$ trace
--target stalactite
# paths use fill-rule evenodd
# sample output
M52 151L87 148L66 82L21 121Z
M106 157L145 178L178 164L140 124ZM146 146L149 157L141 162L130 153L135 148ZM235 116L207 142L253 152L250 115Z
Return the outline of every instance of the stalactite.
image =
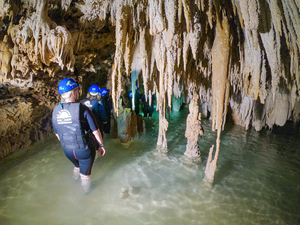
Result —
M247 96L244 96L241 103L239 104L236 103L232 97L230 100L230 105L234 112L235 113L239 114L237 115L233 115L233 119L236 124L238 124L242 125L247 129L249 128L252 118L252 114L254 106L254 104L252 99L250 96L246 95Z
M208 18L208 22L211 28L213 28L213 15L212 11L213 5L212 0L209 0L208 3L208 11L206 13Z
M290 48L291 63L290 68L290 72L291 74L295 74L295 78L299 87L300 83L299 61L300 41L300 18L299 13L300 9L295 6L295 2L291 0L287 0L289 1L282 1L282 2L284 13L287 29L286 34L287 38L288 45Z
M272 81L272 90L273 96L274 98L278 87L280 77L281 77L280 69L280 65L278 63L280 60L276 57L278 56L277 51L280 51L276 40L275 39L274 31L272 27L271 26L270 32L266 33L262 33L260 34L266 53L267 58L271 69Z
M182 0L178 0L178 22L181 23L182 13L183 7Z
M62 0L61 3L62 10L63 8L66 12L67 11L72 1L73 0Z
M247 30L256 30L258 29L259 21L259 4L258 0L239 0L239 4L244 22L246 31Z
M4 16L8 14L10 8L10 4L6 1L2 0L0 2L0 17L4 18Z
M147 101L148 88L149 76L149 58L147 48L146 32L145 28L140 31L140 45L141 59L141 63L143 79L145 99Z
M182 48L183 54L183 65L184 71L188 70L186 69L188 60L189 50L190 48L189 41L190 43L189 38L189 33L184 32L183 35L183 50Z
M61 68L62 69L63 69L65 65L68 69L72 71L74 66L75 60L75 58L73 54L73 49L71 45L69 44L71 39L71 35L70 32L64 27L58 26L54 29L49 32L47 40L47 46L49 50L52 54L52 59L51 61L58 63L58 64ZM43 61L43 62L50 64L50 60L47 62L45 57ZM45 48L40 48L45 52Z
M199 21L198 14L194 15L194 19L193 28L189 33L189 40L192 53L194 60L197 60L198 46L199 46L201 31L201 25Z
M265 123L269 126L268 127L272 128L274 124L280 125L280 126L284 125L285 121L289 117L291 112L288 98L286 94L282 94L277 92L276 94L275 92L275 97L273 97L273 93L268 95L266 103L264 106L265 108L265 115L266 119ZM268 110L271 109L273 110Z
M162 10L163 2L162 0L152 0L154 1L149 1L149 9L150 27L150 34L153 35L157 34L161 32L165 29L165 22L163 16Z
M94 4L97 3L93 0L85 0L83 4L76 3L76 5L84 15L81 17L81 21L91 21L98 18L101 20L105 20L111 0L103 0L99 2L96 2L99 4Z
M212 130L221 129L222 125L225 121L223 119L225 111L224 113L225 104L227 104L225 97L226 90L229 83L227 79L228 72L229 42L229 25L226 17L223 16L222 24L217 22L216 32L216 36L214 42L212 50L212 75L213 73L212 81L213 97L212 120Z
M245 47L244 45L245 53L245 65L243 73L247 76L244 78L245 82L245 92L250 95L255 101L258 97L259 92L260 88L260 81L261 65L261 61L262 57L261 54L261 50L259 46L255 47L252 42L249 36L250 36L249 32L245 30Z
M126 74L130 74L130 68L132 60L131 43L129 39L129 35L127 32L126 37L125 48L124 57L124 61Z
M177 55L176 53L177 57L177 68L183 68L182 65L182 53L183 43L183 39L182 34L177 34L178 38L177 36ZM180 76L178 74L178 79L177 79L179 83Z
M121 95L122 91L122 82L123 62L123 58L125 50L126 32L127 16L126 12L123 11L126 10L122 7L118 7L118 9L116 15L116 47L112 77L113 82L112 83L112 97L114 105L114 108L118 116L118 112L119 106L118 101Z
M261 74L260 78L261 77L259 93L260 101L263 105L265 102L265 100L267 96L267 86L266 82L267 78L266 63L266 60L264 55L263 53L262 67Z
M166 47L171 47L173 39L173 37L175 33L175 28L176 6L175 7L176 1L172 0L167 0L164 2L165 10L165 14L167 21L166 39Z
M141 45L141 40L140 40L135 47L136 47L134 51L131 67L131 89L132 93L136 92L135 91L136 86L136 82L138 79L138 78L143 66L142 63L142 59L141 52L142 48L140 47ZM135 99L135 95L134 93L132 97L132 110L135 110L135 103L134 105Z
M47 16L47 12L46 7L44 1L40 1L37 5L36 8L36 12L32 14L32 16L26 20L23 26L23 28L21 32L21 36L23 37L23 42L25 45L28 36L33 35L33 37L35 41L35 53L37 56L38 52L38 45L40 34L42 34L42 48L45 49L46 42L47 40L47 36L49 33L51 28L53 28L57 25L52 21L51 21L49 17Z
M162 38L162 35L156 35L155 38L155 42L156 42L154 46L153 47L153 52L154 56L158 71L159 71L160 75L161 76L163 80L166 64L166 47ZM162 86L164 86L164 84L162 81ZM166 90L164 89L163 89L164 91Z
M167 80L166 86L168 101L168 105L171 109L173 89L173 85L175 77L175 69L177 58L178 40L178 35L176 35L173 37L172 44L170 47L167 47L166 56L167 62L167 70L166 68Z
M279 32L279 33L281 37L283 33L282 30L282 26L281 21L283 20L280 9L278 5L278 0L277 0L270 2L271 4L266 5L265 8L262 9L267 11L269 6L272 17L272 23L274 24L275 30ZM266 21L261 21L264 22L268 22Z
M182 0L182 3L184 7L183 6L184 11L184 15L186 23L187 31L188 32L192 31L191 30L191 25L192 27L191 22L192 18L191 11L189 3L190 3L189 0Z

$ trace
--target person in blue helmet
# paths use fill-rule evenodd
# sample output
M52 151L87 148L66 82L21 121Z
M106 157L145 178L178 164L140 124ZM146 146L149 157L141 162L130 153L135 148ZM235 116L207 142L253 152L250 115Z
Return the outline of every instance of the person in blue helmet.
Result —
M147 96L147 102L146 99L145 95L142 96L141 100L143 104L143 108L144 118L148 118L151 119L152 117L152 115L154 111L154 101L156 100L156 96L154 95L151 96L152 100L151 98L151 106L149 103L149 93Z
M87 98L80 101L80 102L88 107L93 113L96 119L98 126L99 126L102 137L103 137L103 127L107 122L107 116L104 107L100 104L99 100L101 95L99 86L97 85L91 85L88 91Z
M95 146L98 146L98 150L103 157L105 153L102 136L92 113L86 106L80 103L76 103L76 101L79 97L79 86L75 80L71 78L65 78L59 82L58 89L61 96L61 100L58 105L55 106L52 115L52 122L55 134L60 142L66 156L74 165L73 176L76 181L80 176L81 180L81 183L86 193L89 189L91 183L90 178L91 171L95 157Z
M106 89L107 88L104 88L100 89L101 98L100 103L104 108L107 116L107 123L105 124L103 124L103 129L104 133L108 134L110 133L111 119L112 101L111 96L109 94L110 90Z

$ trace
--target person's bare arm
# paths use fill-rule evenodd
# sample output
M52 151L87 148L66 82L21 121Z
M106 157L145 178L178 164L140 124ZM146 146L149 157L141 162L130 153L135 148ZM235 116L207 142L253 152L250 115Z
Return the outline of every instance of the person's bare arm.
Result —
M99 146L98 150L101 154L101 156L104 156L105 152L106 152L104 147L103 145L103 141L102 136L99 129L95 130L97 131L93 131L93 135L94 135L96 139L99 144Z

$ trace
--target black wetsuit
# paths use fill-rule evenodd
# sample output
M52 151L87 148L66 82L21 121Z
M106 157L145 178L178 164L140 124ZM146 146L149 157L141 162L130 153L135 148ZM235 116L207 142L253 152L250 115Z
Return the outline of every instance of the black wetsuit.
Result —
M100 102L101 106L102 104L106 113L107 119L107 123L105 124L103 124L103 129L104 133L110 134L111 118L112 102L111 97L106 94L107 95L103 96Z
M103 123L107 122L107 117L106 112L104 108L99 102L98 100L92 99L84 99L79 102L85 105L91 110L94 115L100 130L102 136L103 138Z
M97 145L97 141L91 131L96 131L98 127L95 120L93 115L90 110L86 106L79 103L63 103L63 104L55 106L53 111L52 118L52 122L54 131L59 137L62 147L67 158L73 163L75 167L80 167L80 173L84 175L90 175L92 167L95 157L95 149Z
M142 101L144 104L143 108L144 118L147 118L149 114L150 119L151 118L154 111L154 102L156 98L154 94L153 96L152 94L151 105L149 105L149 93L147 96L147 101L146 103L145 95L143 95L141 99L142 99Z

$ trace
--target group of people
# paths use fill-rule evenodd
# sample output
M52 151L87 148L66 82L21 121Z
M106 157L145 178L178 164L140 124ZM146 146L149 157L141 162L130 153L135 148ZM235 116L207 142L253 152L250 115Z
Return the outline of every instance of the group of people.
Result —
M91 85L89 89L86 98L81 100L80 103L81 103L87 106L93 113L99 126L100 131L103 137L103 133L110 133L110 118L112 106L110 97L108 93L110 92L105 88L100 89L98 85Z
M59 82L58 89L61 100L54 108L52 116L52 122L55 134L60 142L66 156L74 165L73 176L75 180L80 179L85 192L88 192L91 184L90 176L92 167L96 156L96 150L98 150L102 157L105 153L103 141L103 133L110 133L110 117L112 106L109 94L109 90L105 88L100 89L98 85L92 85L89 89L87 96L87 98L77 102L80 96L79 92L80 86L73 78L65 78Z
M152 118L152 115L154 111L154 102L156 98L155 95L152 95L151 98L151 106L149 103L149 93L147 96L147 102L146 100L146 96L140 94L138 85L137 84L135 88L134 105L134 110L136 115L139 115L140 109L139 110L140 103L141 101L142 109L142 110L144 114L144 118ZM130 108L133 109L132 105L132 101L133 95L132 91L129 91L128 94L130 104Z
M52 116L52 122L55 134L60 142L66 156L74 165L73 176L75 180L80 179L85 192L88 192L91 184L90 176L92 167L95 159L97 150L103 157L106 151L103 142L103 133L110 133L110 120L112 107L112 103L109 91L105 88L100 89L98 85L92 85L89 89L86 98L81 100L78 102L80 95L80 86L73 78L65 78L58 83L58 90L62 100L54 108ZM149 94L146 101L146 95L140 95L138 86L136 84L135 97L135 112L137 116L139 113L139 106L140 102L144 103L142 109L144 114L144 118L151 118L154 110L153 104L154 106L155 95L151 95L152 101L152 105L149 104ZM132 91L129 95L130 104L132 100Z

